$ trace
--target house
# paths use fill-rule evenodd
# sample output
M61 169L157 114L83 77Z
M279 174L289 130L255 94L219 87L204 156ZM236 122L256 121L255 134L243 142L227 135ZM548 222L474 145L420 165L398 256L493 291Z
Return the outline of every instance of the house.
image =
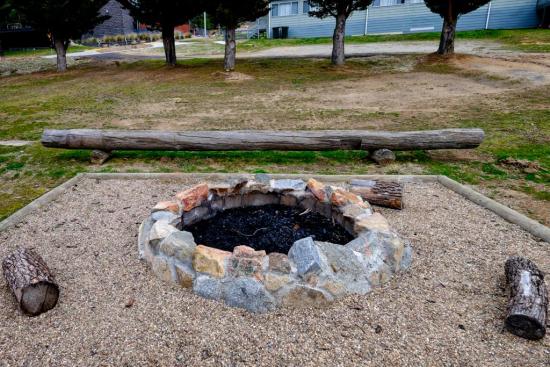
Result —
M110 0L100 11L100 15L107 15L111 17L95 27L86 37L91 37L100 38L105 36L118 35L125 35L137 32L138 28L138 24L130 14L128 10L123 8L122 5L115 0Z
M439 15L433 13L427 8L422 0L375 0L367 10L354 12L348 20L346 28L346 35L385 34L395 34L439 31L442 26L442 20ZM281 0L271 2L271 10L269 14L257 21L258 33L265 29L269 38L286 37L292 38L313 37L325 37L332 36L334 29L334 18L321 19L309 17L308 13L310 8L307 0ZM462 30L527 28L537 27L541 21L537 13L537 0L492 0L491 2L470 13L459 18L457 29Z

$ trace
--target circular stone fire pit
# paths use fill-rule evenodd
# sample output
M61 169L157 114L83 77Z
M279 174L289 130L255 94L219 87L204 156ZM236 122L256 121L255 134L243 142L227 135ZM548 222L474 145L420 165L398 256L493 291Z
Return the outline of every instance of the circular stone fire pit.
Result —
M232 182L214 185L200 184L177 194L175 200L159 202L140 227L138 242L140 258L144 259L161 279L192 289L197 294L207 298L221 300L230 306L245 308L253 312L265 312L280 306L307 306L324 305L346 294L364 294L390 279L395 272L407 268L411 261L411 249L390 226L381 213L374 213L370 205L360 197L340 187L329 186L312 179L307 182L287 179L273 180L261 176L255 180L236 179Z

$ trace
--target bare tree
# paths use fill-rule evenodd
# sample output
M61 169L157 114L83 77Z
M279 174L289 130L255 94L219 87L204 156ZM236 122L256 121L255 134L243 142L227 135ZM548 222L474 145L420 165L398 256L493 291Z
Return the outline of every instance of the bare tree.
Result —
M320 18L325 18L331 16L335 18L336 22L333 37L333 47L331 60L334 65L343 65L345 62L345 30L347 20L354 10L365 10L374 0L311 0L309 1L311 8L308 15Z
M269 9L269 0L211 0L209 3L209 11L214 17L215 22L222 26L225 31L225 47L224 70L231 71L235 70L236 60L236 30L243 22L252 21L268 13Z
M175 66L177 62L175 43L175 33L174 28L179 25L183 24L191 19L204 9L204 1L193 0L118 0L122 5L129 10L132 16L152 29L157 29L161 31L166 61L168 65Z
M460 16L475 10L491 1L489 0L425 0L425 4L432 12L440 15L443 19L443 23L439 47L437 53L441 55L454 54L454 47L457 23Z
M55 48L57 56L57 69L60 73L66 71L67 65L66 53L71 39L80 39L83 34L89 31L98 24L109 18L109 16L101 16L98 12L109 0L16 0L11 2L11 5L17 13L23 17L26 24L32 27L37 31L47 33L50 37L52 41L52 47Z

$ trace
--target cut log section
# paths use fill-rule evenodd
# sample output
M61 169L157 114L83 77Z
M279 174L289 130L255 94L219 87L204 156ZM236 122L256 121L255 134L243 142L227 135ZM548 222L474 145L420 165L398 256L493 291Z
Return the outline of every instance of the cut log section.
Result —
M543 338L546 331L546 323L548 303L548 297L543 274L532 261L521 257L513 257L506 260L505 267L506 278L510 296L505 324L506 328L512 333L523 338L535 340Z
M368 180L352 180L349 191L358 195L371 204L396 209L403 209L404 206L403 201L403 186L396 182Z
M16 252L4 259L2 266L4 275L22 311L28 315L35 316L51 309L56 306L59 295L59 288L49 269L44 261L37 253L32 250L23 248L19 248Z
M186 151L271 150L319 151L324 150L373 150L385 148L395 150L440 149L452 149L475 148L483 141L484 133L482 129L454 129L407 132L392 132L357 130L280 131L189 131L177 132L142 130L109 130L76 129L72 130L45 130L42 137L42 144L47 147L71 149L95 149L107 152L115 150L182 150Z

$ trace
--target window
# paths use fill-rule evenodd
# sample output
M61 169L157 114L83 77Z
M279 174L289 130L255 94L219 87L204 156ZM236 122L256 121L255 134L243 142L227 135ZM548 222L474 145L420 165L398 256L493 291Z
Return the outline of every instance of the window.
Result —
M310 9L310 5L308 1L304 1L303 4L303 14L308 14L308 13Z
M373 2L373 6L378 7L394 6L396 5L409 4L422 3L425 1L423 0L376 0Z
M290 2L286 3L272 4L272 16L275 17L285 16L296 15L298 14L298 2Z

